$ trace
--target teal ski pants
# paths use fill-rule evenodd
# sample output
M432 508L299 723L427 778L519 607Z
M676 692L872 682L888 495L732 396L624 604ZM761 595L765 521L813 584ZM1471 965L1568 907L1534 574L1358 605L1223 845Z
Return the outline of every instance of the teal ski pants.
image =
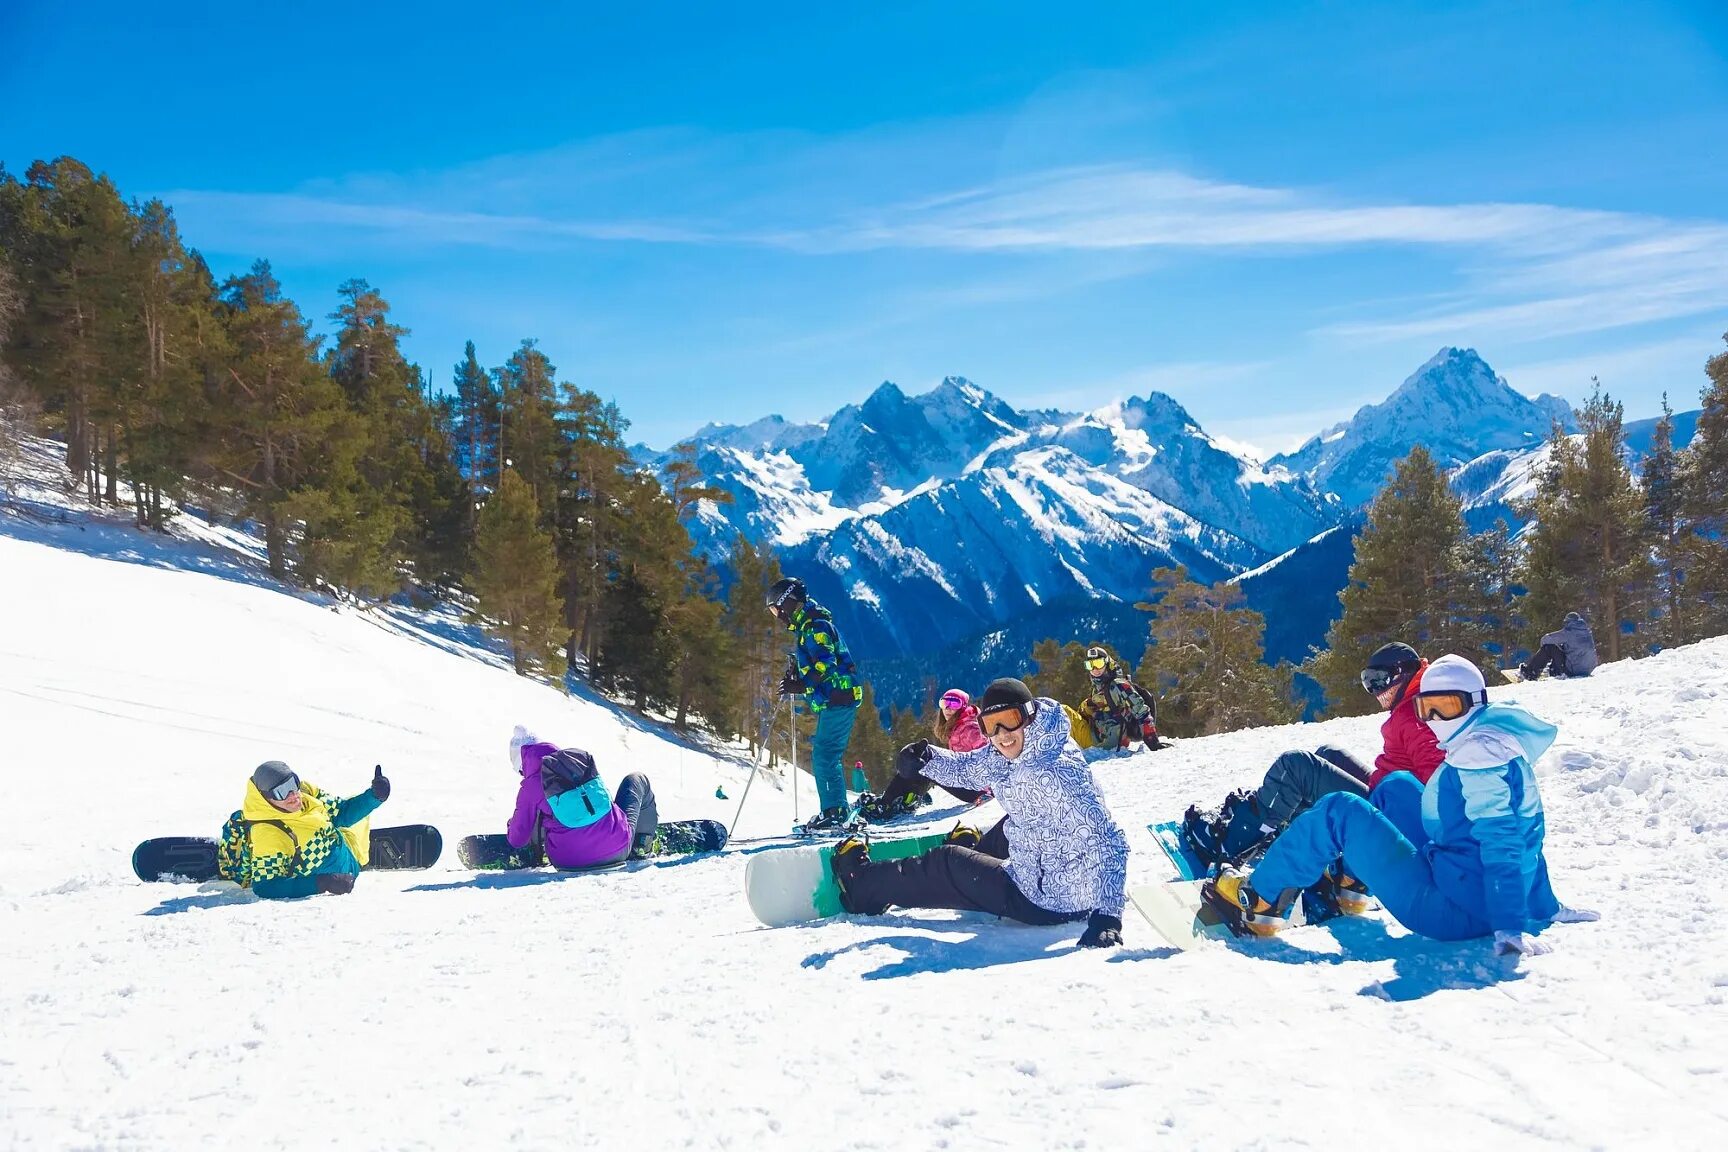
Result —
M821 810L847 806L843 759L856 718L857 707L826 707L818 716L812 743L811 770L816 783Z

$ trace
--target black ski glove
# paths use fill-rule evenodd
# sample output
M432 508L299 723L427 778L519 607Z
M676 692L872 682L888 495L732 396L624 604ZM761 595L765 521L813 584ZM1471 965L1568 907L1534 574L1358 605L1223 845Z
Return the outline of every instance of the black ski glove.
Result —
M389 781L382 773L381 765L375 765L375 774L370 786L371 793L381 802L388 800L391 792L391 785Z
M318 891L324 894L343 895L351 893L355 883L355 878L352 874L342 873L322 874L315 877L315 881Z
M922 767L930 758L931 754L928 741L921 739L905 745L897 754L895 766L896 777L916 777L920 775Z
M1096 948L1117 947L1122 944L1121 933L1122 923L1119 917L1109 915L1100 911L1094 911L1089 918L1087 928L1078 941L1079 946L1085 948Z
M778 686L778 695L782 697L789 697L801 694L803 690L803 685L801 680L795 672L788 671L781 679Z

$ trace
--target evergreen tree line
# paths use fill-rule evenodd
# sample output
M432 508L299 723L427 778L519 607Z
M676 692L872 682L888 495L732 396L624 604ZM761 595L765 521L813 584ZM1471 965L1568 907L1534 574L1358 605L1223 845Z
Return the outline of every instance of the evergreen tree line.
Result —
M126 200L112 181L71 158L33 164L20 180L0 168L0 436L29 424L63 438L67 467L85 497L99 505L129 504L140 528L164 530L178 507L259 526L272 575L344 596L379 598L403 592L466 593L487 629L507 642L517 671L561 678L570 667L638 707L671 710L682 727L699 715L723 735L767 741L784 640L761 607L760 590L780 575L772 560L739 543L731 600L693 547L685 525L698 500L725 496L702 485L687 448L668 467L666 484L630 464L617 405L564 381L533 340L525 340L500 367L484 368L470 342L443 393L401 350L404 335L383 295L359 278L342 284L328 342L286 294L265 261L221 282L182 237L167 204Z

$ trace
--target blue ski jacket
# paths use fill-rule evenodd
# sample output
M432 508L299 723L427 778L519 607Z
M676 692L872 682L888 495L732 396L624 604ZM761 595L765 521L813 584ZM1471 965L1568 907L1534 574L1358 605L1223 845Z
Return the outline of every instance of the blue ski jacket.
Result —
M989 744L972 752L956 753L932 746L921 773L939 784L974 790L991 789L1005 812L1009 875L1021 892L1034 903L1053 912L1069 914L1100 911L1119 918L1124 908L1128 849L1126 837L1110 815L1092 771L1072 738L1068 717L1058 701L1040 697L1019 758L1010 761Z
M1528 921L1549 921L1560 909L1550 884L1543 849L1545 822L1532 764L1553 744L1558 729L1514 704L1496 703L1481 708L1441 745L1447 757L1425 786L1421 808L1423 828L1431 840L1421 850L1428 855L1434 880L1450 900L1486 921L1495 931L1521 932Z

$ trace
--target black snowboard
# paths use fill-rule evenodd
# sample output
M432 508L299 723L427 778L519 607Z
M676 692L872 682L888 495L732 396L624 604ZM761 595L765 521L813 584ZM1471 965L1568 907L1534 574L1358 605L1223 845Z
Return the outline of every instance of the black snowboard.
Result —
M148 882L181 878L199 882L217 879L217 840L204 837L175 836L150 839L138 845L132 856L133 871L142 880ZM370 860L366 870L413 870L429 868L437 862L442 852L442 837L437 829L429 824L370 829Z
M542 850L536 844L521 849L511 848L504 833L465 836L458 844L458 857L463 866L478 870L514 870L540 867L546 863ZM703 819L661 823L658 828L658 851L653 855L680 855L716 851L724 847L727 841L726 825L714 820Z

